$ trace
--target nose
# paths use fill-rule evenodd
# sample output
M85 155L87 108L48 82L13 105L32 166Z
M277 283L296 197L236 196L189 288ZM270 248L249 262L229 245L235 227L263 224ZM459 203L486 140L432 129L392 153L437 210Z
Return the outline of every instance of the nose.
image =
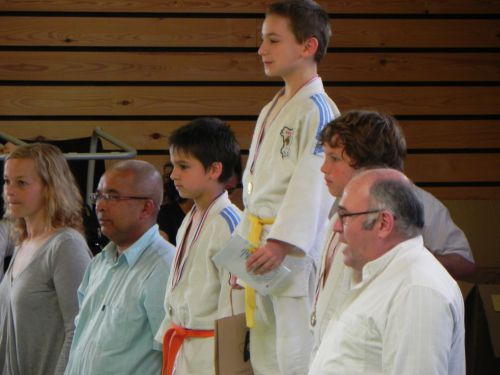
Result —
M12 184L10 184L4 183L3 188L3 190L6 196L14 195L13 194L14 190Z
M178 168L177 168L174 166L172 170L170 175L170 179L174 181L178 179Z
M260 45L258 50L258 54L259 56L263 56L265 53L265 41L262 41Z
M97 200L96 200L95 204L95 208L97 212L102 211L105 205L105 200L103 199L99 199Z
M321 166L320 170L323 174L327 174L328 171L327 166L327 161L325 157Z

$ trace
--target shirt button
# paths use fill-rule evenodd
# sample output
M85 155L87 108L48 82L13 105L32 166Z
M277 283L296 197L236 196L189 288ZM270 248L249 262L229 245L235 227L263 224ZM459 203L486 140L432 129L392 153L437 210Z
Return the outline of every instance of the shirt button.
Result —
M173 311L172 307L169 305L168 310L169 315L172 315Z

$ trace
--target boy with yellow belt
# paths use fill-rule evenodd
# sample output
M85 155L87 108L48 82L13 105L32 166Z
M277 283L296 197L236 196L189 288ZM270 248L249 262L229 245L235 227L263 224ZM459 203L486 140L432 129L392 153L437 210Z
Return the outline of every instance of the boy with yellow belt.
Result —
M325 92L322 82L317 73L317 64L325 54L331 32L327 14L312 0L276 1L269 6L262 28L262 43L258 52L261 57L266 75L282 77L285 84L272 101L264 107L258 119L243 179L245 212L238 232L253 244L252 254L247 261L247 268L257 274L264 274L278 267L287 255L301 256L299 270L294 272L281 292L276 295L264 296L247 289L246 302L247 325L251 327L250 342L251 361L254 373L267 375L282 374L290 375L307 373L307 366L313 340L308 329L312 285L314 278L314 261L318 254L318 247L332 202L319 171L323 152L318 136L323 126L339 114L335 105Z

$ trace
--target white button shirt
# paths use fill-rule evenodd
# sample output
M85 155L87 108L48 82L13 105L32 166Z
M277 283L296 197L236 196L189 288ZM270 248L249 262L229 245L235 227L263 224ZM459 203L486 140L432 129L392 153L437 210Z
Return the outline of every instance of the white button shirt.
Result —
M345 374L354 375L358 374L431 375L436 374L465 375L464 324L464 309L462 295L457 284L431 253L424 248L422 237L419 236L401 243L379 258L366 264L362 271L362 280L359 284L352 286L344 304L332 317L310 369L309 375Z

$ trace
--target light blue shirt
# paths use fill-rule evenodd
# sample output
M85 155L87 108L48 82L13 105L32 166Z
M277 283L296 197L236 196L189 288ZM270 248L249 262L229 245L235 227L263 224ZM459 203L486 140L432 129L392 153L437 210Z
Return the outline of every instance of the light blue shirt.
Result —
M157 375L161 373L162 355L160 348L154 341L154 337L165 314L163 304L167 282L175 249L159 235L158 225L151 228L138 240L117 258L117 249L114 243L108 244L101 253L94 258L88 267L78 291L80 310L75 320L76 326L69 359L65 375L101 375L105 374L136 375Z

